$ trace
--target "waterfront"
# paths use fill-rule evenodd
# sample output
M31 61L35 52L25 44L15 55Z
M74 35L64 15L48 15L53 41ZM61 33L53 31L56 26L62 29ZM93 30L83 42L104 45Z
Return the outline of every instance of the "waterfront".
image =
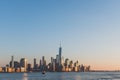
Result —
M120 72L47 72L44 76L43 74L38 72L39 73L0 73L0 80L120 80Z

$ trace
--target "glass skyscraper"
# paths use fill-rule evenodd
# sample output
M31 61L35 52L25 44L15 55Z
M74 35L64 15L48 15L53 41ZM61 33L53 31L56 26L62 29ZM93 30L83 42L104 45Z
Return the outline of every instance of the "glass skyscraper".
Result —
M59 65L61 65L61 61L62 51L61 43L59 49Z

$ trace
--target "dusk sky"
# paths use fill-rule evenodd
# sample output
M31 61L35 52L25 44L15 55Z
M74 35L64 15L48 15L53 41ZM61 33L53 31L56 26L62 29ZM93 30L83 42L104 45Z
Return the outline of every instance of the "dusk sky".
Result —
M79 60L80 64L91 65L92 69L116 70L120 69L120 0L0 0L0 55L0 66L4 66L9 63L10 59L11 61L11 56L14 55L16 61L20 61L21 60L19 59L24 57L28 59L28 62L33 64L33 58L36 58L38 63L42 56L45 56L47 63L50 62L50 57L54 57L55 58L58 53L59 46L61 41L62 47L62 56L64 56L64 58L69 58L69 59L74 61Z

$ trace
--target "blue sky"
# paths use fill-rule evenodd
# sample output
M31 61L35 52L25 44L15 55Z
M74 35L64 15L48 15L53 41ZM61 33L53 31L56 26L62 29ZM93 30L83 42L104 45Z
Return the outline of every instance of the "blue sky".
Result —
M21 57L26 57L28 60L28 62L33 63L33 57L37 58L37 62L43 55L46 56L47 61L50 60L51 56L55 57L58 52L59 45L61 40L63 51L62 55L66 58L68 57L70 59L75 61L75 60L79 59L80 63L88 65L90 64L94 69L109 69L120 69L120 62L119 64L120 56L120 35L120 22L119 24L120 18L120 4L119 6L120 1L118 0L1 0L0 3L0 55L1 53L0 60L0 65L3 66L9 62L11 58L11 54L15 56L15 60L19 61Z

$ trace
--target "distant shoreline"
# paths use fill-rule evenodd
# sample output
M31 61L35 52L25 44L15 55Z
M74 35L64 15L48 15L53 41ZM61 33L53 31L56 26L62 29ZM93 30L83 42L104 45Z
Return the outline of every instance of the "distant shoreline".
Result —
M98 70L93 71L95 70L87 72L81 72L79 71L75 73L83 73L96 72L120 72L120 71L110 71ZM41 72L0 72L1 73L43 73ZM64 73L64 72L67 73L71 73L69 72L62 71L62 72L56 72L58 73ZM47 71L51 73L57 73L55 72L53 72ZM74 72L76 71L72 71L70 72Z

